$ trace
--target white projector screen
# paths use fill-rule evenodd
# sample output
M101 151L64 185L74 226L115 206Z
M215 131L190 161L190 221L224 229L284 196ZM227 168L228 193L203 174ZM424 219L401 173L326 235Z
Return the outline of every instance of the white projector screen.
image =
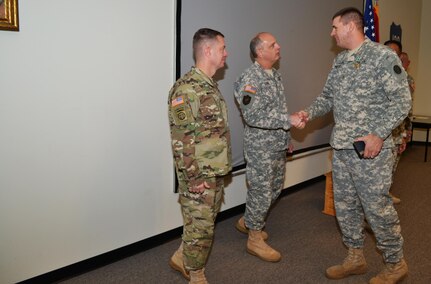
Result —
M243 123L240 113L233 96L233 84L236 79L252 62L249 50L249 41L259 32L267 31L273 33L281 46L281 59L277 67L282 74L288 103L289 112L293 113L306 107L320 94L335 56L340 51L330 36L332 25L332 17L339 9L350 6L355 7L362 11L363 0L327 0L323 1L309 0L184 0L177 2L177 75L181 75L187 72L194 63L192 55L192 36L199 28L208 27L224 33L228 54L226 67L215 75L221 92L228 104L229 119L232 135L233 164L237 170L244 165L243 148ZM295 152L303 152L328 145L333 124L332 113L309 123L304 130L291 130Z

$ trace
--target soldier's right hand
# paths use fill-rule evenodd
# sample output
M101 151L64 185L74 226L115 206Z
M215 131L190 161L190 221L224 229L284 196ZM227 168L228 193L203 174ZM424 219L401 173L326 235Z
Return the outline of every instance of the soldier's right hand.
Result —
M209 184L205 181L204 182L195 186L190 187L189 190L192 193L203 193L205 190L206 189L210 188Z
M290 115L291 124L295 127L299 129L303 129L308 121L308 113L307 113L304 111L300 111Z

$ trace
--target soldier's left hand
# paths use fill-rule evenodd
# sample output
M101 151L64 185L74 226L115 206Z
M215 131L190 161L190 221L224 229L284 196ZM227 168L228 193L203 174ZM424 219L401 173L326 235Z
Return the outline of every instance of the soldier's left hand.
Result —
M407 142L406 138L403 138L402 143L403 144L399 145L398 150L398 154L399 154L403 153L406 150Z
M366 145L365 147L364 154L364 158L371 158L371 159L377 156L380 152L382 148L383 144L383 139L373 134L369 134L369 135L355 139L355 141L364 141Z
M192 193L196 193L200 194L204 192L206 188L207 189L211 187L209 185L205 180L204 182L198 185L194 186L188 189Z

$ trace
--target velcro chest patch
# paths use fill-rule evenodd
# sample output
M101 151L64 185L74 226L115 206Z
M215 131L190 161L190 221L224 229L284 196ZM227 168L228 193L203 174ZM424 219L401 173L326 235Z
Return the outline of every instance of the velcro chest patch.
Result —
M246 105L250 104L252 97L249 95L255 95L257 91L257 88L251 85L246 85L244 88L245 95L243 97L242 102L245 106Z

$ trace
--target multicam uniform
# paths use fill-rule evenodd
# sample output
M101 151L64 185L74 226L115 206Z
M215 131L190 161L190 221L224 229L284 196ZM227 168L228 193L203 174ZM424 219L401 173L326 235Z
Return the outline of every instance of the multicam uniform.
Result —
M385 262L390 263L398 263L403 256L402 246L403 242L398 216L388 192L391 184L393 158L392 157L393 140L391 136L391 130L403 121L410 109L411 101L406 76L399 59L393 52L383 46L366 39L358 49L351 51L343 51L335 59L322 93L306 111L311 119L333 110L335 123L330 143L334 150L333 162L334 199L337 218L342 232L344 244L351 248L362 248L364 244L363 221L364 215L373 231L377 240L377 247L382 251ZM383 147L379 155L372 159L360 159L353 149L352 142L357 138L373 133L384 140Z
M196 67L192 67L190 71L176 82L170 91L168 103L169 107L169 118L173 152L179 184L180 201L184 222L183 238L184 246L184 265L187 270L195 270L203 268L207 260L213 239L214 229L214 222L221 205L224 183L222 177L231 171L231 154L230 133L228 125L226 104L217 87L217 83ZM189 192L189 188L201 184L206 181L210 187L200 194Z
M286 152L290 139L289 130L291 126L287 110L287 104L281 77L277 70L272 69L272 75L266 71L256 62L239 77L234 86L235 96L245 121L244 140L244 152L247 165L246 176L249 187L247 192L246 209L244 216L246 226L253 230L261 230L265 224L265 218L271 205L277 198L283 188L286 158Z
M400 153L398 149L403 143L407 143L406 138L408 136L408 132L411 132L412 128L412 123L413 111L411 107L409 113L409 114L399 126L392 130L392 135L393 139L396 146L393 150L394 161L393 170L393 174L395 173L398 164L402 153ZM407 79L409 87L411 97L413 100L413 94L415 87L414 79L411 75L407 74Z

